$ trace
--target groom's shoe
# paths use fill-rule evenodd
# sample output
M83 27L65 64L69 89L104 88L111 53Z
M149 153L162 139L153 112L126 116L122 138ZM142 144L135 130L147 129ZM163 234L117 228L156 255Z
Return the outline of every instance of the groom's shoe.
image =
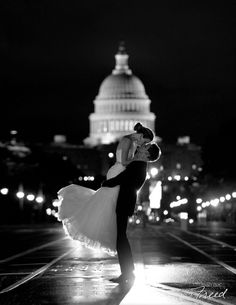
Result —
M135 279L135 277L133 273L132 274L126 275L121 275L117 278L113 278L109 280L112 281L112 282L121 284L126 283L126 284L133 283Z

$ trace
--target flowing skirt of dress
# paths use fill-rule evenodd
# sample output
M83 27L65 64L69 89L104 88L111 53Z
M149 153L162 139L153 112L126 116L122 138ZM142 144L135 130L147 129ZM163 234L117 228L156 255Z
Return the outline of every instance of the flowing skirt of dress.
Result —
M79 185L72 184L63 188L58 192L59 204L58 218L62 221L64 230L69 237L80 242L88 248L96 249L100 249L111 255L116 255L116 239L117 235L116 216L116 206L119 190L119 186L111 188L106 187L102 187L96 191ZM115 163L109 170L107 174L107 179L111 178L117 175L125 169L120 163Z

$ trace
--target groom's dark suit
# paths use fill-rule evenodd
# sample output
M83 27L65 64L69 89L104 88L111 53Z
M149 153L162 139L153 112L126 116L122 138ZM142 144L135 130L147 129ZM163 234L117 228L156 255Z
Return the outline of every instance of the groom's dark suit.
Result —
M134 264L130 247L126 234L128 218L130 216L134 213L134 210L137 198L137 192L142 186L144 182L146 177L147 163L143 161L133 161L127 166L125 170L115 177L111 179L104 181L102 185L104 187L112 187L120 185L120 189L117 201L116 213L117 215L117 253L122 275L124 278L128 278L132 273L134 269Z

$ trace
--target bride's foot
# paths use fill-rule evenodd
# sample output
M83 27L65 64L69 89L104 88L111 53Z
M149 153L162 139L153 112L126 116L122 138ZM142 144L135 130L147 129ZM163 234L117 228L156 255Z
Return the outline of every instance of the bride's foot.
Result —
M132 273L128 275L121 275L117 278L108 279L111 281L115 283L133 283L135 279L135 277L133 273Z

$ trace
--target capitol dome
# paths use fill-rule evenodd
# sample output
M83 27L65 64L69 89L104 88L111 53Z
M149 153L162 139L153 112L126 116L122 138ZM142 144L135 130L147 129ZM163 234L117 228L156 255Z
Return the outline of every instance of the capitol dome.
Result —
M133 74L128 65L128 56L123 45L120 45L118 52L115 56L116 62L115 68L109 76L105 78L100 87L97 95L94 101L95 110L96 111L89 116L90 124L90 136L84 140L84 143L88 145L109 144L118 140L126 134L133 132L133 128L136 123L140 122L145 126L154 130L155 117L154 113L150 112L150 104L151 102L147 95L143 84L141 80Z
M139 78L131 74L131 75L123 73L124 74L112 74L105 78L100 87L99 92L97 99L109 99L126 98L143 99L148 98L145 92L145 90L144 86Z

